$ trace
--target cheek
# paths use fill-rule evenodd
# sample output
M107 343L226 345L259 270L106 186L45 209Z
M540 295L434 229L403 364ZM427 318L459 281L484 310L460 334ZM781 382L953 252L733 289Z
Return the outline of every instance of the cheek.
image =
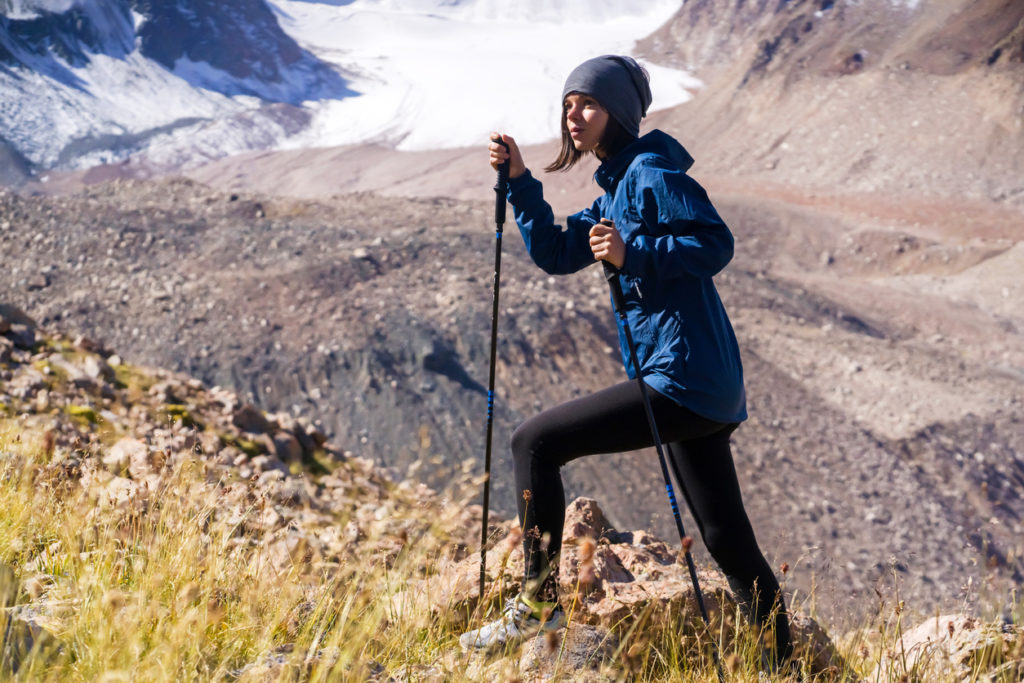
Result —
M589 122L589 128L599 135L603 134L608 121L609 115L605 112L598 111L594 113Z

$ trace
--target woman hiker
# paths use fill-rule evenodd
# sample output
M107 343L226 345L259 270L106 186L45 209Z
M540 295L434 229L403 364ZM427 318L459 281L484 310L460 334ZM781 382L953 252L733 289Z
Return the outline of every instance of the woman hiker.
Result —
M602 162L593 177L604 192L590 207L567 218L565 229L556 224L539 182L527 169L513 137L494 133L489 148L491 166L510 161L508 198L529 254L547 274L570 274L604 259L616 267L625 297L628 321L661 437L681 479L680 486L706 546L728 580L742 606L758 627L775 636L766 653L769 664L778 665L792 652L788 620L779 584L757 543L743 505L730 448L730 435L747 416L741 362L737 341L712 279L733 256L733 238L702 187L685 173L694 160L675 139L657 129L639 138L639 124L652 101L647 72L631 57L606 55L585 61L570 73L562 91L561 150L546 172L567 170L590 152ZM547 410L519 425L511 441L525 564L521 594L510 600L499 619L460 636L463 648L490 649L513 645L537 632L560 627L564 619L557 592L557 574L566 503L559 469L569 461L586 455L629 451L654 445L623 332L619 330L620 344L629 380Z

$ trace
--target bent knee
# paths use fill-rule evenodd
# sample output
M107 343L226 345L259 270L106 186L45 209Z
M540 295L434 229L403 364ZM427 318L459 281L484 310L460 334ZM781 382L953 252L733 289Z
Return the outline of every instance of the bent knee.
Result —
M538 448L541 442L540 436L537 432L531 425L530 420L520 424L514 431L511 438L511 449L515 458L519 460L532 457Z
M511 448L515 461L523 463L530 461L543 461L558 466L562 463L557 462L557 454L553 453L550 446L551 440L545 429L535 420L528 420L518 426L514 431L511 438Z

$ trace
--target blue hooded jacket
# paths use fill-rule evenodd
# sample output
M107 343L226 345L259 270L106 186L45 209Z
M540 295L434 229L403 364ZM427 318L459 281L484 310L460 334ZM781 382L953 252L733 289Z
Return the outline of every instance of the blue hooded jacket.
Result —
M509 182L508 198L527 249L536 264L550 274L569 274L596 263L589 245L589 229L603 217L613 221L626 246L626 257L618 279L624 294L627 320L635 343L643 380L652 388L699 415L723 423L739 423L747 418L740 352L735 336L712 279L733 257L733 236L711 203L704 189L686 173L694 160L675 139L657 129L640 138L600 165L593 178L605 192L591 207L568 217L565 229L555 224L552 210L543 197L541 183L528 172ZM616 317L623 360L629 378L636 379L620 321Z

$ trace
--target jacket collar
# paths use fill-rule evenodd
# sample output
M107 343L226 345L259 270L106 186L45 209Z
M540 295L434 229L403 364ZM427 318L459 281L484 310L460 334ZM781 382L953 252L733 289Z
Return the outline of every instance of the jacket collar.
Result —
M593 176L596 183L607 192L613 192L619 182L634 159L641 154L655 154L663 157L685 173L694 163L693 158L678 141L662 131L655 129L629 144L612 157L603 161Z

